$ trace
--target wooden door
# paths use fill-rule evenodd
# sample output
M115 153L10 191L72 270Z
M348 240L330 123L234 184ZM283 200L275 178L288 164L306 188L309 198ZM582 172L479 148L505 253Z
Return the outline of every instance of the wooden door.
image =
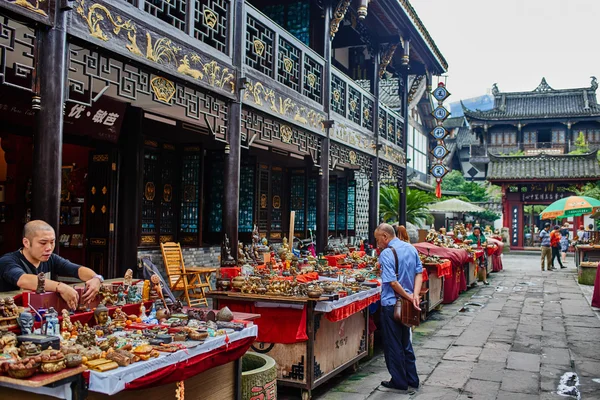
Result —
M115 278L117 273L116 258L116 227L118 188L117 174L118 154L114 149L109 151L95 151L90 154L87 182L86 211L86 235L87 239L86 266L107 278Z

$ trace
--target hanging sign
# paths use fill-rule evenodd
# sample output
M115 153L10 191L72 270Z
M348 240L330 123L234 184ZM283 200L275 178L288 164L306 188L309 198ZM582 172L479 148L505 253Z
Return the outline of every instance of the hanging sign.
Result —
M450 112L443 106L443 103L450 95L444 83L440 82L435 90L430 94L436 99L438 103L434 110L431 113L436 121L436 126L430 133L437 141L436 146L431 150L431 154L435 157L430 172L436 180L436 197L441 198L441 185L442 179L449 171L442 161L448 156L449 152L444 142L449 133L443 126L443 122L450 116Z

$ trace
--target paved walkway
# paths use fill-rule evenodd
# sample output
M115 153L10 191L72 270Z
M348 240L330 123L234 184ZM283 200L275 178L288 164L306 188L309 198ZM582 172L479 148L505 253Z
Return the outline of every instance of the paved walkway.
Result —
M562 376L565 390L577 399L577 394L571 389L577 380L580 399L600 399L600 319L593 310L576 280L576 272L571 258L567 269L554 272L541 272L539 265L539 256L523 255L505 255L504 262L505 270L491 275L489 287L479 286L464 293L454 304L443 306L442 310L432 314L431 318L414 331L413 342L416 351L418 372L421 378L421 388L412 396L383 388L379 383L389 377L382 354L378 354L353 374L344 376L314 392L314 397L320 400L437 399L441 400L468 399L494 400L566 399L556 393ZM291 398L283 392L281 398Z

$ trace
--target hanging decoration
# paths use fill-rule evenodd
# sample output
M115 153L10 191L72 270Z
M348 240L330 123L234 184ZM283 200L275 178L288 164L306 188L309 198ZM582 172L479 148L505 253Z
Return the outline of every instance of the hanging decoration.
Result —
M449 152L445 145L444 140L449 133L443 126L443 122L450 116L450 112L443 106L443 103L450 95L443 82L439 82L437 88L432 92L432 96L437 100L437 107L431 112L436 121L437 126L429 133L437 140L436 146L431 150L434 160L430 172L436 180L436 189L435 193L437 198L441 198L441 183L444 176L449 172L447 167L443 163L444 158L449 154Z

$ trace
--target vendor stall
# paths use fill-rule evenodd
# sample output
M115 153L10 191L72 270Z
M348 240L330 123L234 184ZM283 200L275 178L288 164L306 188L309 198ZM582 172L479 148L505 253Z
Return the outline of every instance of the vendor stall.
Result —
M308 399L312 390L343 370L366 356L368 351L369 323L369 313L367 307L380 299L380 287L362 291L338 299L324 297L313 299L304 297L255 295L236 292L214 292L208 293L217 307L227 306L230 310L262 314L255 322L259 329L256 341L252 346L254 351L268 355L277 361L278 368L277 377L278 383L302 389L302 397Z
M578 271L578 280L580 284L593 285L596 277L597 267L598 262L600 262L600 245L593 245L579 244L575 246L575 261Z
M452 265L450 260L441 260L441 262L435 263L423 263L424 270L423 277L423 285L424 299L427 304L427 308L422 314L422 318L426 319L428 312L432 311L443 302L444 288L444 278L452 276Z
M488 273L491 267L492 272L500 272L503 268L502 257L504 246L504 244L500 238L491 237L487 239L489 243L494 245L494 247L488 247Z

